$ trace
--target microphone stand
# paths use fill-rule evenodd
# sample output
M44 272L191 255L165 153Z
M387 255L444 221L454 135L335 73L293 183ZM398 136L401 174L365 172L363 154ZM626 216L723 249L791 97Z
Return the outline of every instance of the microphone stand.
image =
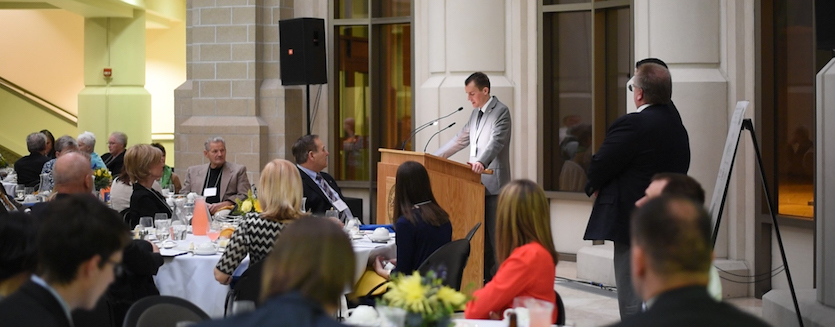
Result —
M428 122L416 128L410 135L402 144L400 148L401 150L405 150L405 147L408 141L415 135L419 132L431 126L438 125L439 121L452 115L463 110L463 107L460 107L451 113L441 117Z
M434 133L429 139L426 144L424 148L424 151L425 153L428 146L428 145L435 136L444 131L452 127L457 123L455 122L452 123L446 127Z

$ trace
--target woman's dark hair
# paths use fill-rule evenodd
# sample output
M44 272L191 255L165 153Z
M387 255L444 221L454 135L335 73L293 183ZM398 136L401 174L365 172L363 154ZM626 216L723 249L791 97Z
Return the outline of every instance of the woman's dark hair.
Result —
M22 212L13 212L0 215L0 282L23 272L34 272L37 260L36 244L37 234L37 228L35 227L34 218Z
M166 155L166 151L164 146L161 144L157 142L153 143L151 143L151 146L155 147L161 150L164 157Z
M439 226L449 221L449 214L437 204L432 191L428 174L424 166L418 162L412 161L407 161L400 165L396 173L395 195L394 198L395 203L393 217L397 217L404 216L407 220L413 224L417 223L414 213L415 209L420 210L421 219L432 226Z
M52 147L47 155L47 156L51 158L55 158L55 151L56 153L55 146L55 138L53 134L48 130L44 129L39 132L44 135L45 135L48 140L49 140Z
M263 265L261 300L291 292L298 292L303 296L325 306L336 307L346 288L353 285L355 272L355 257L350 240L339 226L322 217L310 216L293 221L284 229Z

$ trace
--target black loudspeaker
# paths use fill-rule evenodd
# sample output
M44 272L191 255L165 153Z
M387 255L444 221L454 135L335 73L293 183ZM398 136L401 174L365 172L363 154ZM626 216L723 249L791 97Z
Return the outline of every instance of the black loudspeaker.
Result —
M829 0L816 0L814 9L815 13L816 37L817 45L817 49L824 50L835 50L835 1Z
M327 79L325 35L324 19L314 18L296 18L279 21L280 53L280 64L282 85L327 84Z

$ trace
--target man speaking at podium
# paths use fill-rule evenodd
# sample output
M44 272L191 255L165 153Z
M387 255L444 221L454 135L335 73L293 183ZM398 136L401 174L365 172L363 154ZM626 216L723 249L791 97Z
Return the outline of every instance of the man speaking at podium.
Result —
M466 125L449 141L436 151L434 155L447 158L467 147L469 151L469 161L473 172L481 175L482 184L486 187L485 198L485 219L484 270L485 282L490 281L496 268L494 251L495 231L495 218L498 195L502 187L511 180L510 174L509 145L511 137L511 120L509 108L495 97L490 95L490 81L486 74L476 71L465 80L465 92L474 109ZM485 169L492 169L492 175L482 174Z

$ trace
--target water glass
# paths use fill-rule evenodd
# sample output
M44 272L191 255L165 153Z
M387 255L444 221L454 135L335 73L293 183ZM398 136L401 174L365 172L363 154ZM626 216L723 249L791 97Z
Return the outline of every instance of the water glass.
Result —
M534 297L515 297L513 303L514 308L527 308L529 315L529 327L544 327L551 326L551 319L554 308L554 304L550 302L533 298Z
M25 187L25 195L29 195L34 193L34 187Z
M179 222L174 222L170 228L171 230L171 239L176 241L179 240L184 240L186 239L187 231L187 226L183 224L184 223L177 221Z
M139 224L143 229L147 229L148 228L153 227L153 218L151 217L141 217L139 220Z
M25 192L25 188L26 188L24 184L18 184L15 190L15 197L18 199L23 199L26 194Z
M170 227L166 226L164 227L157 227L155 231L157 239L160 243L168 239L170 235Z

